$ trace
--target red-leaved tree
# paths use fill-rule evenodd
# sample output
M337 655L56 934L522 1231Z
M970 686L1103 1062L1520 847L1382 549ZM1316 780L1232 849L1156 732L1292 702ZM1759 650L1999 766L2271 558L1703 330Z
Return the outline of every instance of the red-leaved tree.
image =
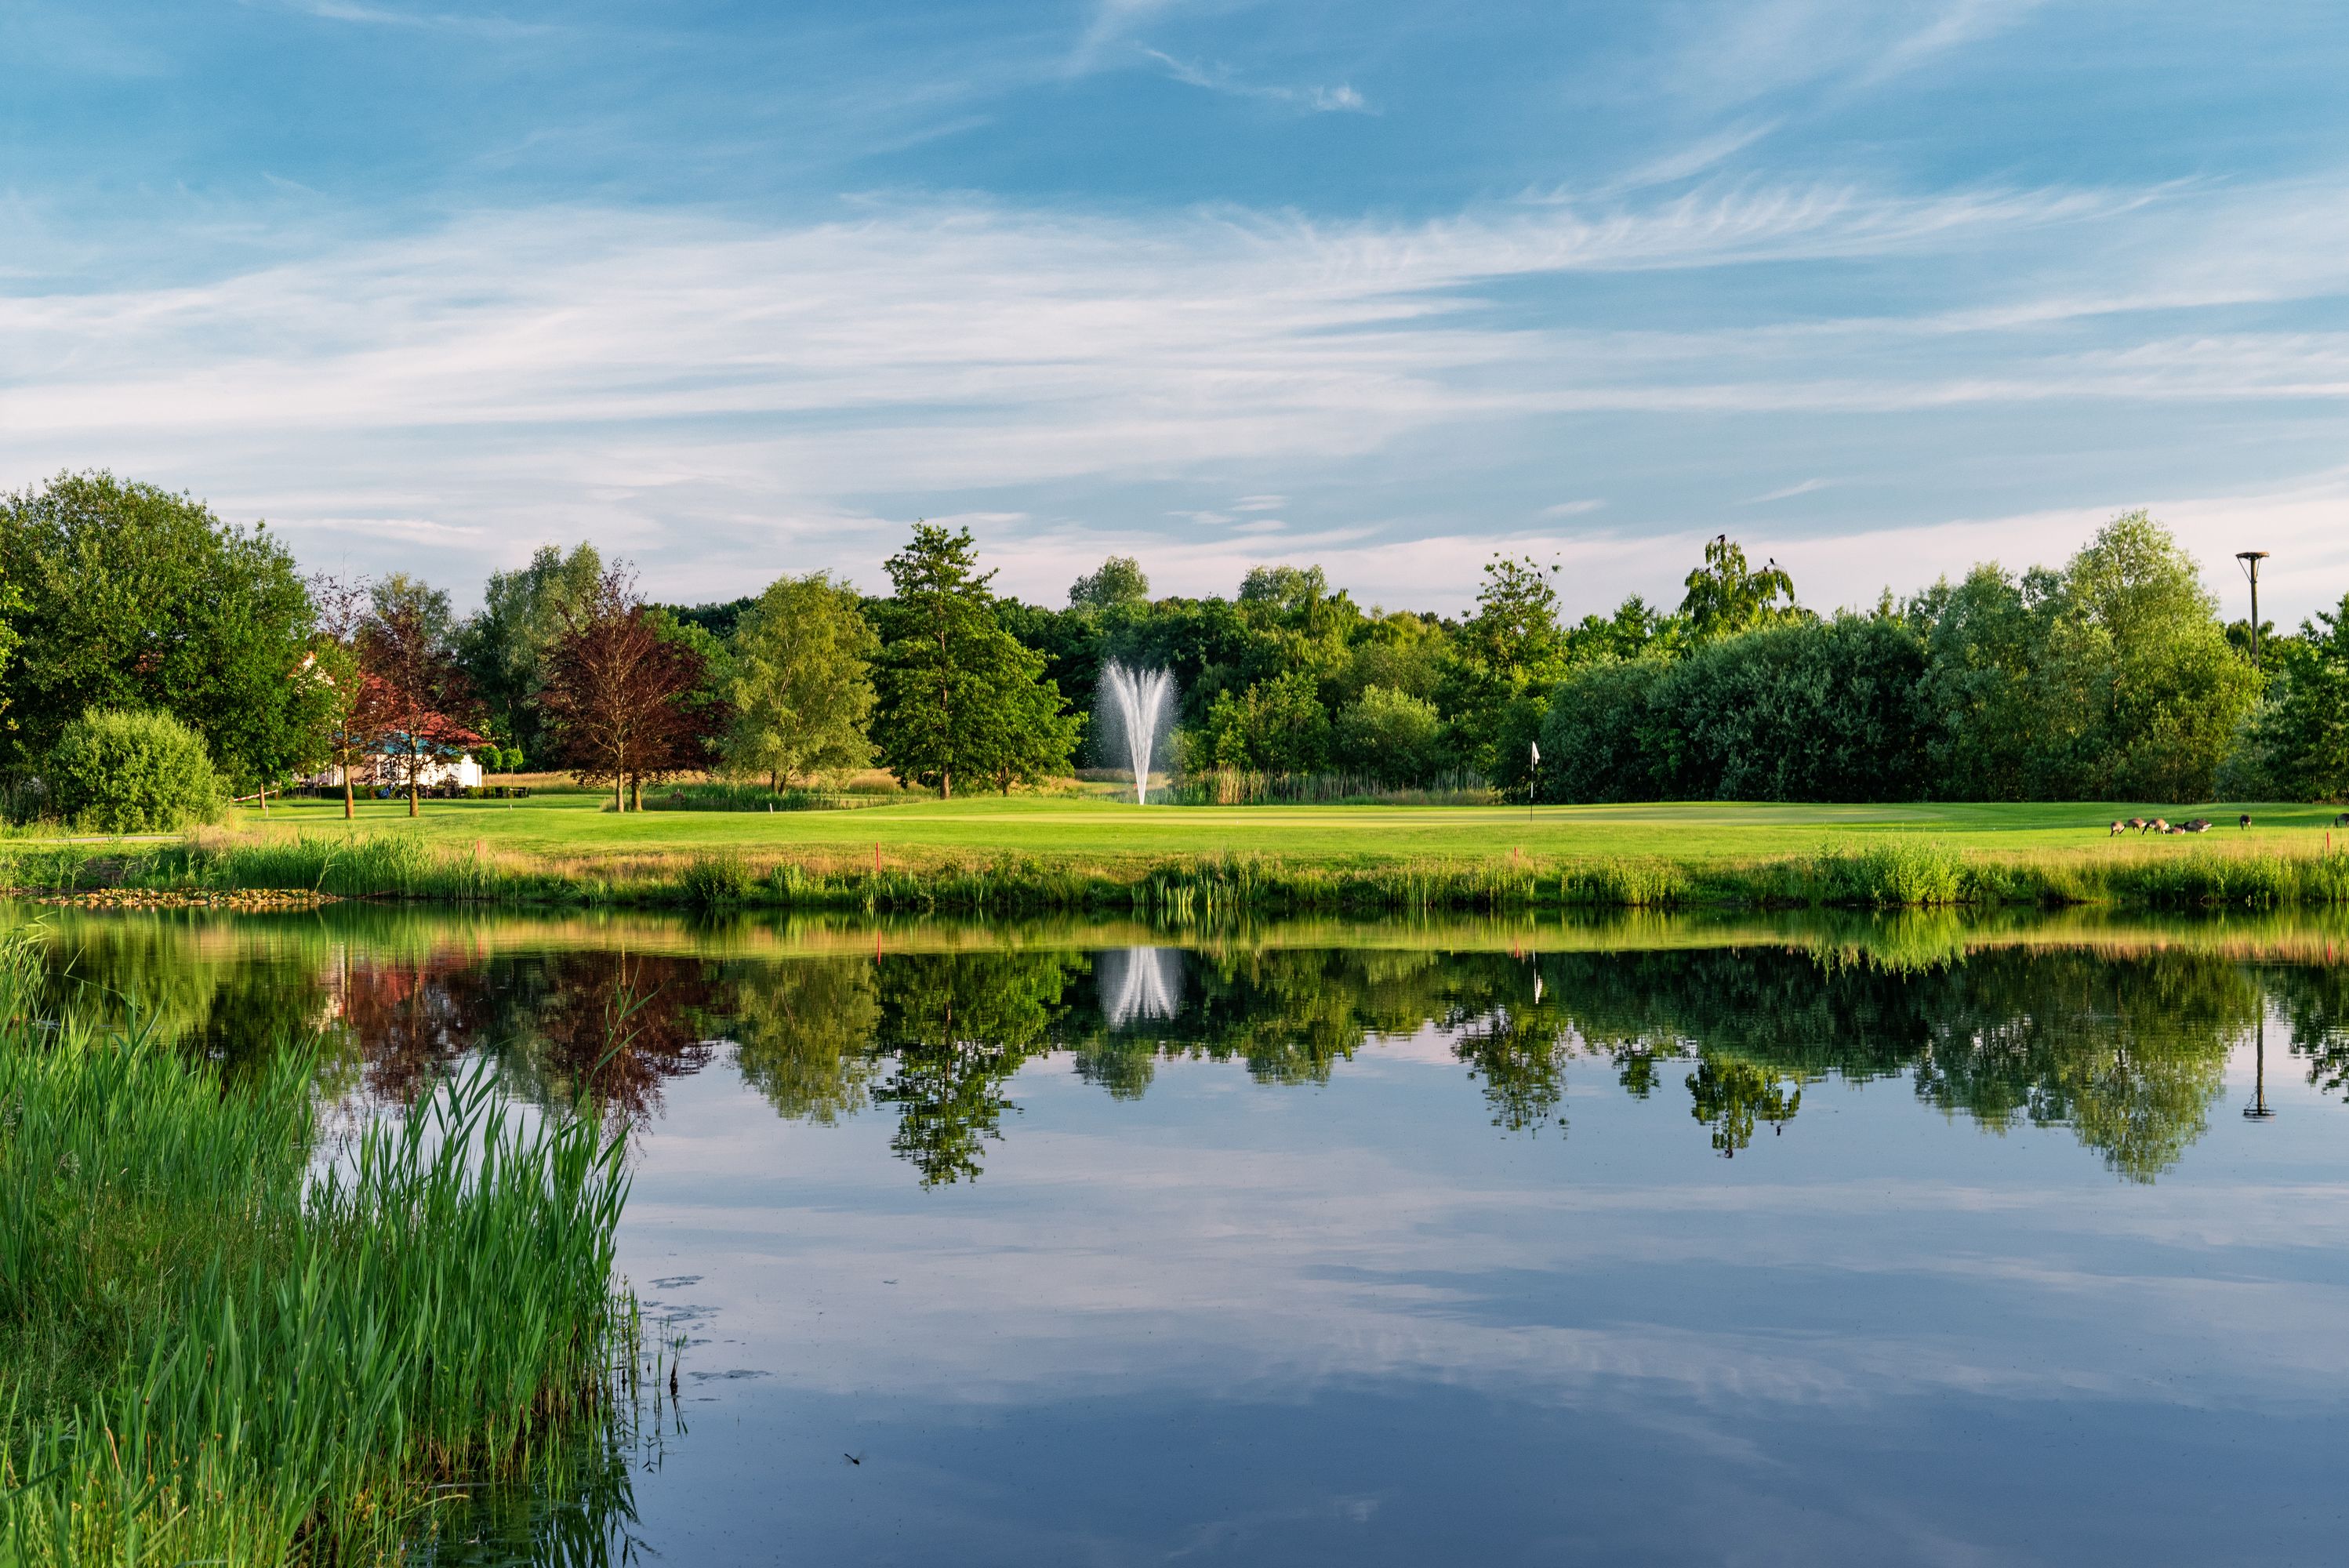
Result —
M395 779L408 795L409 816L416 816L423 774L483 742L466 724L475 707L471 686L450 645L453 623L446 595L397 573L372 585L370 612L358 632L357 645L361 661L377 691L372 697L377 751L389 758Z
M706 676L704 657L690 647L664 634L636 592L635 573L622 565L603 573L581 603L560 606L560 629L545 660L546 685L539 698L565 763L581 783L612 783L616 810L641 809L644 782L707 765L713 726L722 726L725 717L693 700Z

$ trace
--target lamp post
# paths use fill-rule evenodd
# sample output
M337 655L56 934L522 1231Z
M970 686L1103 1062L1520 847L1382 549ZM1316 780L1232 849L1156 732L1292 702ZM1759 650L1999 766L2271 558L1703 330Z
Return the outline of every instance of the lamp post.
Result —
M2251 661L2255 670L2260 669L2260 618L2258 605L2258 578L2260 562L2269 557L2269 552L2262 551L2238 552L2236 558L2241 563L2250 582L2251 598L2250 639Z
M2241 1115L2255 1121L2271 1119L2276 1113L2267 1104L2264 1094L2264 998L2257 1025L2255 1053L2255 1091L2252 1104L2244 1108Z

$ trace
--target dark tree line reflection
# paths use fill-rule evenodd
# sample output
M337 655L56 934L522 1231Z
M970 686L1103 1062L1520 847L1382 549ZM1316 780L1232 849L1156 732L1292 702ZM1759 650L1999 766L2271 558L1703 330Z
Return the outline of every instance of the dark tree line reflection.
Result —
M1798 1119L1808 1083L1905 1077L1925 1106L1988 1128L2064 1126L2124 1179L2151 1181L2204 1131L2229 1052L2267 1005L2286 1018L2311 1082L2349 1096L2349 970L2260 966L2178 949L2115 957L2078 949L1998 949L1910 972L1824 962L1802 951L1754 948L1539 955L1383 949L979 951L747 961L599 951L480 958L459 944L408 956L190 951L168 928L126 924L58 953L58 981L162 1015L175 1035L233 1065L272 1041L321 1027L343 1044L347 1086L385 1101L410 1099L468 1052L491 1053L517 1090L555 1106L585 1095L616 1120L657 1115L666 1084L725 1056L781 1116L825 1124L868 1113L895 1116L894 1149L930 1184L975 1179L1016 1108L1010 1082L1022 1067L1055 1051L1112 1097L1142 1097L1169 1059L1233 1061L1264 1084L1318 1084L1378 1039L1433 1033L1479 1085L1497 1130L1560 1135L1569 1072L1606 1072L1634 1097L1683 1092L1713 1150L1732 1158Z

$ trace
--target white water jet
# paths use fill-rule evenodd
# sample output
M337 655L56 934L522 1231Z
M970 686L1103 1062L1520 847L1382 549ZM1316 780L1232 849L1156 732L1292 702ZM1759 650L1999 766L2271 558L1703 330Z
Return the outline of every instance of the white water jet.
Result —
M1145 804L1152 758L1160 733L1172 717L1174 685L1171 672L1165 669L1141 671L1113 661L1102 667L1099 686L1110 700L1097 703L1097 720L1114 714L1115 725L1099 725L1106 741L1113 729L1121 737L1133 777L1137 804Z
M1184 987L1183 954L1175 948L1137 947L1122 950L1107 950L1098 954L1095 961L1103 1015L1112 1027L1122 1028L1139 1022L1170 1019L1180 1011Z

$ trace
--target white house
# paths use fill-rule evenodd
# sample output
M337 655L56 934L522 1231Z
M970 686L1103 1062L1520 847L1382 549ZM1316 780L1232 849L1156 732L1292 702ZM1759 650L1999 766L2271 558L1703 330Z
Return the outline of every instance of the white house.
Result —
M473 755L468 751L452 758L427 758L419 764L417 778L419 788L430 789L450 785L460 788L479 788L483 782L484 771ZM405 764L400 758L379 753L355 771L354 785L360 789L405 787ZM338 789L344 784L342 769L332 767L304 780L309 786Z

